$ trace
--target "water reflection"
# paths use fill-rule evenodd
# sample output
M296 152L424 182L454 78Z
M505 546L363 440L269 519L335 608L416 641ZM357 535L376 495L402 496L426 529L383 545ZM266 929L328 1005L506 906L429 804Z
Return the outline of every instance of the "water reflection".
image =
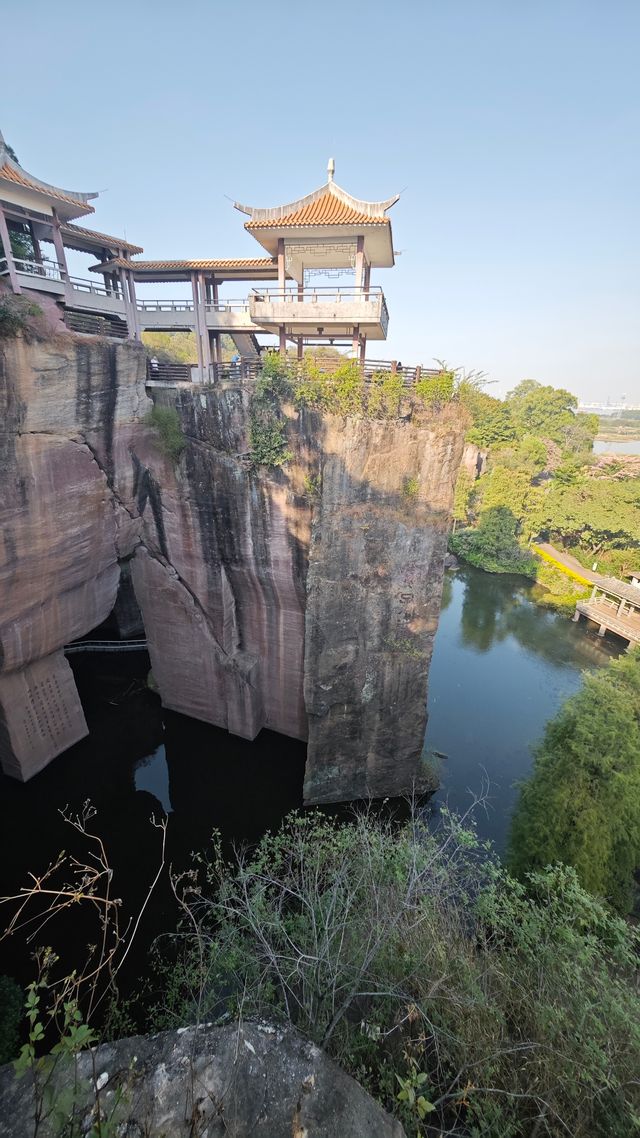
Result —
M488 812L478 814L478 830L503 849L516 794L513 782L529 775L534 745L563 700L580 686L582 669L604 664L623 647L616 642L600 639L584 625L536 606L531 599L531 586L522 578L492 575L467 567L449 575L450 603L442 611L429 678L429 719L425 744L426 752L440 751L448 757L440 763L442 790L437 798L459 811L466 810L474 793L479 793L486 779L490 782Z
M167 763L164 744L162 744L153 753L138 761L133 768L135 791L146 791L154 795L158 800L167 816L173 813L170 795L169 770Z

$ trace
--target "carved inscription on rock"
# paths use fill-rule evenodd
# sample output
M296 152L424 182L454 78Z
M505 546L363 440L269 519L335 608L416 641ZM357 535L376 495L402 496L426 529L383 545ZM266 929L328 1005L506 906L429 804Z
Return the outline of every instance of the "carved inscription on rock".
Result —
M52 758L89 733L71 669L62 652L58 652L19 671L0 676L0 702L5 728L0 734L0 761L4 772L25 781L45 766Z

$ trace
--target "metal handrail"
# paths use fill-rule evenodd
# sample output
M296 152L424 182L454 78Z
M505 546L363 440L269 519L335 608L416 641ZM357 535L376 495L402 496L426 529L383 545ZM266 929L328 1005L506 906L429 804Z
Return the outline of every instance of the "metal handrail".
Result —
M163 312L192 312L194 308L193 301L188 299L172 300L158 299L160 300L137 300L137 309L142 312L154 311ZM216 302L205 302L204 307L207 312L219 312L235 310L248 310L249 303L247 298L240 300L220 300Z
M18 258L14 256L13 259L16 271L28 275L37 276L60 281L64 280L64 268L56 261L48 259L44 259L40 262L22 258Z
M337 303L344 299L368 300L381 298L382 302L386 307L384 296L381 286L374 286L365 287L333 288L329 286L309 287L300 292L296 289L267 289L253 288L250 299L271 301L278 300L303 303L308 301L316 302L319 296L321 300L326 299L334 299Z
M114 289L110 289L102 285L98 285L92 280L70 276L69 281L74 290L78 291L106 297L116 300L122 301L122 295Z
M162 312L169 311L193 311L193 301L187 300L142 300L138 299L136 302L137 309L142 312L149 311L158 311Z

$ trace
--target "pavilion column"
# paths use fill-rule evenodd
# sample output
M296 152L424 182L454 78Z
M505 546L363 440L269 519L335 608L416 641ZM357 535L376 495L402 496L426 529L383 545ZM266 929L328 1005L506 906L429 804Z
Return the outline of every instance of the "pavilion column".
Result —
M128 334L129 339L136 340L136 318L133 311L127 277L127 272L123 267L119 267L120 287L124 303Z
M36 235L33 222L29 222L30 233L34 250L34 258L36 263L42 265L43 261L42 254L39 241Z
M198 367L202 375L204 368L204 363L202 349L202 340L200 331L197 274L192 272L191 277L192 293L194 312L194 329L196 337L196 344L198 360Z
M129 292L132 316L133 330L134 328L133 338L139 341L141 340L139 315L137 308L137 303L135 289L135 284L133 272L129 269L128 274Z
M211 346L206 315L206 284L204 272L200 272L198 277L199 283L198 293L199 295L200 319L202 343L203 366L204 366L206 380L210 380L211 350Z
M284 294L285 289L285 244L283 238L279 238L277 248L278 283L278 290Z
M51 229L52 239L54 239L54 247L56 251L56 257L64 281L68 283L68 277L67 256L65 252L65 243L63 240L63 234L61 234L60 225L56 211L54 210L54 221L52 221Z
M358 236L356 246L355 281L356 290L362 290L364 286L365 280L364 253L364 236Z
M4 254L7 264L11 286L14 293L21 294L21 289L18 280L5 214L0 204L0 240L3 246Z
M364 278L365 300L369 300L370 279L371 273L371 266L369 262L365 262L364 273Z

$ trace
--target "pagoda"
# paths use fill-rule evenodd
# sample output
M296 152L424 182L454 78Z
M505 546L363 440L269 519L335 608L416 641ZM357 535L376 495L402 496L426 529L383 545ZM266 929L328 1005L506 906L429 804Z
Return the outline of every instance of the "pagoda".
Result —
M305 338L350 342L355 356L364 362L367 339L386 339L388 314L382 289L371 285L371 269L392 267L395 263L390 219L386 212L399 200L399 194L379 203L358 200L334 182L335 162L330 159L326 184L302 198L284 205L268 208L256 208L235 203L235 208L249 217L245 227L277 264L277 289L256 290L250 299L250 312L255 324L278 335L280 351L285 353L287 340L296 340L301 357ZM335 278L353 274L349 286L336 288L328 284L318 285L318 278Z

